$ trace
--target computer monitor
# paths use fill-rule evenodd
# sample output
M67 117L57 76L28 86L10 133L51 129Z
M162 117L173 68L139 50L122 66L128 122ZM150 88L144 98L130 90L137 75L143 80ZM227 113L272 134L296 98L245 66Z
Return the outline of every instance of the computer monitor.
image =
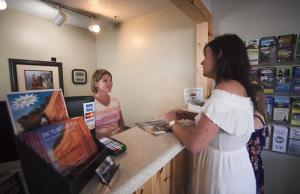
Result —
M1 122L0 133L0 163L10 162L18 160L18 156L16 146L14 139L14 132L9 114L6 103L6 101L0 101L0 118Z
M95 132L95 122L94 103L94 97L92 96L71 96L69 97L65 97L65 101L67 110L70 118L79 116L83 116L87 125L93 135Z

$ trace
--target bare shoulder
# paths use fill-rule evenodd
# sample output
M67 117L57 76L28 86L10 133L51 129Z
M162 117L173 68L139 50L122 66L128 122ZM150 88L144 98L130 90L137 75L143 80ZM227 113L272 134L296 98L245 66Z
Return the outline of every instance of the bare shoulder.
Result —
M229 81L224 81L216 85L216 89L218 89L226 91L230 93L235 94L241 96L246 96L246 92L247 93L243 85L237 81L235 80L227 80Z
M258 117L260 117L263 121L264 123L265 121L263 116L260 112L256 111L255 110L255 115L256 115L258 116L254 116L254 125L255 129L258 129L263 127L264 126L262 122Z

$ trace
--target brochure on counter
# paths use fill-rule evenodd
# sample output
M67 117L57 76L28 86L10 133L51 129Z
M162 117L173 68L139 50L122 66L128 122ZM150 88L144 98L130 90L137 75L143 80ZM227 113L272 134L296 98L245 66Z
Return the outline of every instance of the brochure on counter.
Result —
M170 125L169 127L169 123L166 121L161 119L158 119L150 121L136 123L136 125L142 129L143 129L151 133L151 134L158 135L166 133L172 131Z

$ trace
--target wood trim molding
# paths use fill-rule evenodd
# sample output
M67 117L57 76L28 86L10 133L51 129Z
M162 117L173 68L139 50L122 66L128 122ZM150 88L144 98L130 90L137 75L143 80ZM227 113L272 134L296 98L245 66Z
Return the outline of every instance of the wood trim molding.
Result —
M212 16L210 12L202 2L201 0L171 0L172 3L180 9L187 15L191 18L197 23L208 22L212 20Z
M202 1L203 0L190 0L191 3L198 8L199 11L204 15L207 20L207 21L212 20L212 15L208 9L206 7Z

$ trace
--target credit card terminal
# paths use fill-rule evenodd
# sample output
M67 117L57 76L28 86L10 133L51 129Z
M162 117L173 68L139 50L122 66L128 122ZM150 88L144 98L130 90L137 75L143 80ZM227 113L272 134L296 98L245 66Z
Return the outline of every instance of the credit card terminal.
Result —
M127 148L125 144L113 138L109 137L104 137L99 139L98 139L100 143L101 143L109 150L110 154L115 155L117 155L124 152Z

